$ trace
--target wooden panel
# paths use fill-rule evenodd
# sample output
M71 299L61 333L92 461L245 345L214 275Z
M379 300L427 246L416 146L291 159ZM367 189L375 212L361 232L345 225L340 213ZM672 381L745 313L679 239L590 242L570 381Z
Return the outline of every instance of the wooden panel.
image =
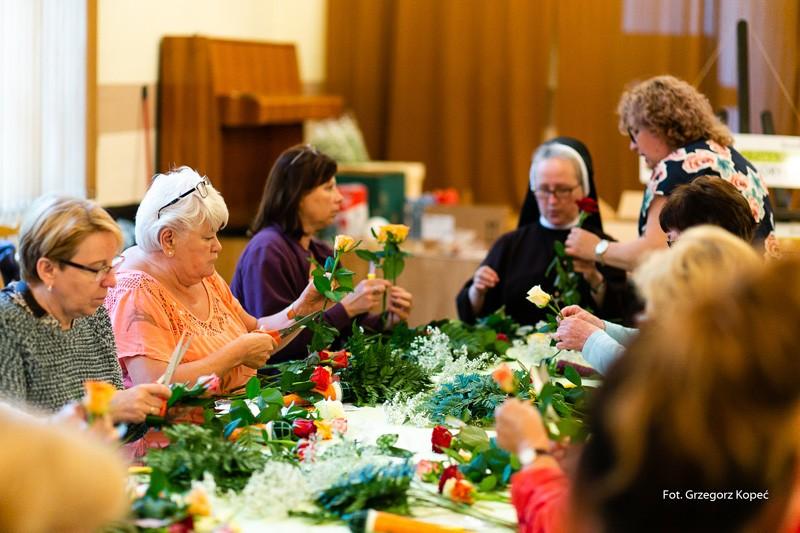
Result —
M267 175L274 161L281 152L292 145L302 142L302 123L264 127L242 128L222 128L222 148L223 158L220 179L214 182L225 200L230 212L228 227L237 230L243 230L248 227L255 215L259 205Z

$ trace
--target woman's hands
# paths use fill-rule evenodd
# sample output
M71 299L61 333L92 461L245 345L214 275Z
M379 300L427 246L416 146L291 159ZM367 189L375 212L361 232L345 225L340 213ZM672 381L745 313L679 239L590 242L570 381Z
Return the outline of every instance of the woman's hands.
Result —
M387 309L389 312L388 326L392 326L400 322L408 320L412 308L413 298L412 294L404 288L397 286L392 286L389 291L387 303Z
M253 369L258 369L263 367L270 357L277 344L276 340L266 331L257 329L238 337L233 343L238 356L238 363Z
M118 391L112 398L109 412L114 423L120 422L137 423L144 422L146 416L158 414L161 410L164 403L171 396L171 391L167 386L156 383L145 383L123 390Z
M565 247L566 253L572 257L588 261L595 261L595 248L601 239L596 235L584 229L575 227L571 229L569 234L565 242Z
M310 280L300 296L296 299L292 305L292 308L295 314L299 316L306 316L322 309L326 297L320 293L313 284L313 279Z
M353 292L344 297L341 302L350 318L353 318L361 314L369 312L374 308L382 305L384 293L391 287L391 283L387 280L381 279L364 279L355 288Z
M485 297L487 292L498 284L500 280L499 276L495 270L486 265L482 265L474 272L473 281L468 290L468 296L474 313L478 313L482 309Z
M540 414L538 410L528 403L513 398L505 401L495 412L496 423L497 445L516 455L524 448L536 449L550 449L551 444Z

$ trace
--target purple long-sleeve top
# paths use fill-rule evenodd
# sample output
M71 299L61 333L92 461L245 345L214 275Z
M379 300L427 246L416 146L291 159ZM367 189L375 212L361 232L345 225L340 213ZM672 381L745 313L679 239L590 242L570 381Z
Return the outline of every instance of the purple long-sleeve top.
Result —
M312 238L308 250L304 249L297 239L290 238L279 226L273 225L258 231L247 245L239 258L231 285L232 292L247 312L256 317L271 315L284 309L299 297L309 282L311 267L309 256L313 256L316 261L323 265L326 258L333 254L332 248L324 243ZM311 331L304 331L269 361L274 362L303 358L308 355L307 347L311 339ZM342 304L335 304L324 312L324 319L344 336L351 331L352 321ZM362 325L375 329L381 323L375 316L357 317Z

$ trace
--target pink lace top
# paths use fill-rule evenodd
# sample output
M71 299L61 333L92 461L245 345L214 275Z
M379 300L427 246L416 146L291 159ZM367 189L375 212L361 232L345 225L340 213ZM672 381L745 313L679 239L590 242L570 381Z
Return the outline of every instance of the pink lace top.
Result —
M143 356L167 363L184 330L192 337L191 344L183 359L184 363L199 360L214 352L248 331L241 319L242 308L223 279L216 273L202 281L210 300L210 312L207 320L201 321L179 302L171 294L161 283L147 273L136 270L120 270L117 274L117 286L109 290L105 303L110 316L125 386L134 386L127 372L126 358ZM243 385L251 376L255 375L255 370L241 365L232 369L222 380L223 392L230 391Z

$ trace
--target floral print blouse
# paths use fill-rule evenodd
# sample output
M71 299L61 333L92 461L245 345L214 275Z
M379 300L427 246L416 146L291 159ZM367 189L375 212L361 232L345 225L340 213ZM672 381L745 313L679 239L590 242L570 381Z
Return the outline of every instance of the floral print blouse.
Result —
M774 217L767 190L758 172L753 165L731 146L723 146L711 140L699 140L676 150L660 161L654 169L645 191L639 219L639 234L643 234L650 205L655 195L668 196L677 186L688 183L701 176L716 176L725 179L738 189L750 205L754 219L758 224L753 241L764 245L767 255L774 256L779 255L774 230Z

